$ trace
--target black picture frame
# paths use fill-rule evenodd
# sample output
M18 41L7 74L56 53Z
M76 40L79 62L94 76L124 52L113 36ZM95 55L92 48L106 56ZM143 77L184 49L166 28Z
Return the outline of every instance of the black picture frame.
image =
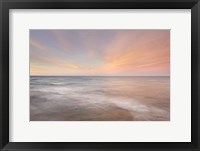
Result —
M199 0L56 0L0 0L0 31L1 35L0 42L0 111L0 148L5 151L12 150L12 151L29 150L33 151L36 150L134 150L147 151L151 150L176 151L200 151L200 107L199 96L200 92L199 90L200 84L199 80L200 70L200 61L197 60L200 59L200 55L199 51L200 47L200 4ZM191 83L192 103L191 109L192 113L191 121L191 142L92 142L55 142L51 143L45 142L9 142L9 9L191 9L191 51L192 57L191 68L192 70L191 75L192 79Z

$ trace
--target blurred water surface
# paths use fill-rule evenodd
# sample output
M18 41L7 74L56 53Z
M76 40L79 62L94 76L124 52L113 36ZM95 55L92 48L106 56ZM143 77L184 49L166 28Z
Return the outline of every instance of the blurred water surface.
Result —
M74 76L72 77L67 76L30 76L30 120L33 121L170 121L170 77L110 77Z

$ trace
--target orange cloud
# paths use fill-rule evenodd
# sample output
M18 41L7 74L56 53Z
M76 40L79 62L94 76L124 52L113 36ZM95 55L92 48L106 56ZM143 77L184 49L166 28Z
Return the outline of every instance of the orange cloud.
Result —
M31 54L31 74L50 74L77 75L119 75L130 74L132 75L137 74L160 73L169 74L170 68L170 30L149 30L135 31L127 30L119 32L113 37L112 41L101 50L100 54L96 49L98 46L95 42L95 40L89 39L80 34L84 47L83 51L80 51L79 54L72 53L73 57L80 59L81 55L86 55L94 60L101 62L100 64L93 66L87 64L91 61L86 59L87 63L86 66L80 62L72 62L67 59L63 59L58 56L50 54L52 52L56 53L57 51L52 50L36 41L30 38L30 44L37 48L41 50L51 52L47 55L50 57L43 57L39 55L34 55L34 53ZM61 48L67 53L69 49L66 41L61 34L53 31L52 32Z
M160 40L162 40L159 44L159 36L156 40L154 35L150 35L147 40L146 36L145 38L137 39L137 43L129 44L128 46L124 44L127 37L123 39L124 38L120 38L113 42L108 49L105 56L104 57L104 61L106 62L104 67L101 67L102 72L110 72L108 73L117 72L126 72L128 71L133 73L136 72L144 72L151 71L158 72L169 71L170 53L169 34L168 32L168 35Z
M43 74L47 74L64 73L62 74L66 73L75 72L77 73L81 68L80 65L64 60L58 59L60 58L51 57L49 58L45 57L37 56L33 54L31 54L31 67L30 74L32 75L36 75L40 73Z

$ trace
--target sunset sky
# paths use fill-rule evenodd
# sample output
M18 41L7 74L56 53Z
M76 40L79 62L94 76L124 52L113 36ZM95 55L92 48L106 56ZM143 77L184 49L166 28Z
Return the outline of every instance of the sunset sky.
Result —
M46 75L79 76L169 76L170 72L170 30L30 30L30 75Z

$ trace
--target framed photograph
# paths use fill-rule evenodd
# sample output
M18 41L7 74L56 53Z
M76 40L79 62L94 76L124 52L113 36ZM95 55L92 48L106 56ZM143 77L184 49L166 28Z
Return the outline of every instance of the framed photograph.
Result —
M199 127L200 117L199 112L200 106L198 94L199 90L199 35L199 20L200 4L198 0L167 0L163 1L151 0L127 0L89 1L85 0L79 1L61 0L1 0L0 7L1 36L0 45L1 60L0 69L1 84L0 99L1 104L0 117L1 138L0 143L1 150L109 150L152 150L156 149L163 150L191 150L200 151L199 141L200 133Z

